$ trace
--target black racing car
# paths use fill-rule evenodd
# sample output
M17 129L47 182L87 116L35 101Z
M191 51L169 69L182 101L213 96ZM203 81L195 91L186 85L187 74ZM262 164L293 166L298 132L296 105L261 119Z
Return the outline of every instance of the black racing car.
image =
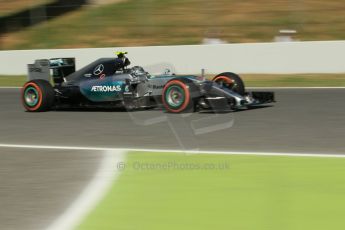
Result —
M240 77L233 73L227 72L219 74L211 80L206 80L202 77L190 75L177 75L166 73L152 76L139 66L126 69L117 67L115 58L101 58L75 72L75 58L56 58L48 60L36 60L34 64L28 65L29 81L22 87L22 101L26 110L32 112L39 112L62 108L117 108L121 107L130 110L155 107L162 105L168 111L173 113L190 112L201 110L224 110L244 108L261 104L274 102L274 92L246 92L244 84Z

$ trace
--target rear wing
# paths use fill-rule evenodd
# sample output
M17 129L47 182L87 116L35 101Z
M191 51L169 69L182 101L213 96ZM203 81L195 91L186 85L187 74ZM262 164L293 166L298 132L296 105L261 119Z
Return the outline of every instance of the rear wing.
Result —
M28 80L40 79L45 80L49 82L53 79L54 83L57 84L64 82L64 78L71 74L75 72L75 58L54 58L52 59L43 59L35 60L34 64L28 64Z
M40 60L35 60L34 64L28 64L28 81L38 79L42 79L48 81L52 80L51 79L50 70L50 63L48 59L42 59Z

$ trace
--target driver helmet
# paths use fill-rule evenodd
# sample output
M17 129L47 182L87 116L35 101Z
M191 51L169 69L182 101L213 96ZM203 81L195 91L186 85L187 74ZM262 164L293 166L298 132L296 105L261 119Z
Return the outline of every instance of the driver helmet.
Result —
M124 52L120 51L121 52L115 52L115 54L116 54L118 58L122 58L126 55L124 54L128 54L128 52Z

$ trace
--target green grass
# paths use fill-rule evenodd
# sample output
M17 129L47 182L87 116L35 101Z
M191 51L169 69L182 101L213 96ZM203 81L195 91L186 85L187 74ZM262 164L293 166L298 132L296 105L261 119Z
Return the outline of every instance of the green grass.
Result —
M107 195L78 228L80 230L108 229L141 230L177 230L227 229L256 230L306 230L343 229L344 224L343 219L345 208L345 159L325 158L249 156L221 155L196 155L145 153L130 153L127 160L126 167ZM142 170L138 169L138 164L166 164L183 165L190 164L202 166L206 164L227 164L229 168L214 170L183 170L179 168Z
M10 0L12 1L4 0L0 0L0 17L6 16L25 10L38 6L45 4L47 4L53 2L53 0Z
M246 74L241 75L247 87L326 87L341 86L345 86L345 74L308 74L286 75L280 75ZM26 80L26 76L0 76L0 86L22 86ZM208 78L212 78L213 75Z
M0 87L6 87L6 86L10 87L14 87L23 86L26 81L27 81L27 77L25 76L7 75L0 75Z
M202 0L127 0L120 3L97 7L84 7L80 10L67 15L16 33L9 34L2 39L1 49L30 49L53 48L104 47L155 45L192 44L199 44L205 36L217 37L231 43L244 42L271 42L281 29L293 29L299 31L295 38L299 40L345 40L345 21L342 17L345 13L344 2L335 0L324 1L314 0L294 1L280 1L272 0L258 1L220 0L214 1Z

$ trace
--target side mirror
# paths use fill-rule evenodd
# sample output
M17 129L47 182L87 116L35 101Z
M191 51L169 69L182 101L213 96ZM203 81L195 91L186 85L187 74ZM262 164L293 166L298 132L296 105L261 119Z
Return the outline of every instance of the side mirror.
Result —
M171 70L168 68L166 68L163 73L165 75L172 75Z

